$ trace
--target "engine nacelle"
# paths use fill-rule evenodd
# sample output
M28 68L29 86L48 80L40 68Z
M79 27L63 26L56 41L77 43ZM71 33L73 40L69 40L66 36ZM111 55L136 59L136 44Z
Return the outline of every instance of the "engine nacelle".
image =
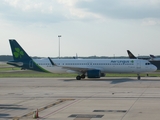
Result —
M100 78L101 76L101 71L99 70L91 70L87 71L87 74L88 78Z

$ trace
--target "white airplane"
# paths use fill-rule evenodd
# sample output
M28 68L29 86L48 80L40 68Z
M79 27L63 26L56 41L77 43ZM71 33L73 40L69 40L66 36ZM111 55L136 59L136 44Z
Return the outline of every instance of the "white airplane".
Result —
M133 55L130 51L131 50L127 50L128 55L130 59L145 59L151 61L160 61L160 58L158 57L153 56L155 55L150 54L150 58L146 57L148 58L138 58Z
M44 72L57 73L77 73L76 79L79 80L83 79L87 76L89 78L97 78L104 77L105 75L105 73L133 73L137 74L137 78L140 79L140 75L141 73L145 73L152 72L157 70L157 67L146 60L134 59L52 59L48 57L48 59L33 59L30 57L28 55L23 49L17 42L16 40L12 39L9 40L13 56L14 60L13 61L9 61L7 62L8 64L27 69Z
M160 58L159 57L155 57L155 56L150 54L150 58L152 59L149 60L156 61L160 61Z

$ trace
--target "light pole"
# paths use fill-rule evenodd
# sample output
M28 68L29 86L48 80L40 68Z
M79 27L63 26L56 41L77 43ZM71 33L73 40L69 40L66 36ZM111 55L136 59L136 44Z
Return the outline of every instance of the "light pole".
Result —
M60 35L58 35L59 41L59 60L60 58L60 37L63 37Z

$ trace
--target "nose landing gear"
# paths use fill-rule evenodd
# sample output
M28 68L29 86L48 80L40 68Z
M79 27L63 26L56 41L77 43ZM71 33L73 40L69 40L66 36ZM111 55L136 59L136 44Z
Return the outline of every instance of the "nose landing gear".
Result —
M137 75L137 79L140 80L141 78L141 77L138 73Z

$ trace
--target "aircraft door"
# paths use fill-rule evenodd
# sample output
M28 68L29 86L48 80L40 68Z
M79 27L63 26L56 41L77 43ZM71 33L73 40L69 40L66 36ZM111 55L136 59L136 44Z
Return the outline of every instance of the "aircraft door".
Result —
M31 59L29 62L29 68L33 68L33 61Z
M141 61L139 60L137 60L137 69L141 69Z

